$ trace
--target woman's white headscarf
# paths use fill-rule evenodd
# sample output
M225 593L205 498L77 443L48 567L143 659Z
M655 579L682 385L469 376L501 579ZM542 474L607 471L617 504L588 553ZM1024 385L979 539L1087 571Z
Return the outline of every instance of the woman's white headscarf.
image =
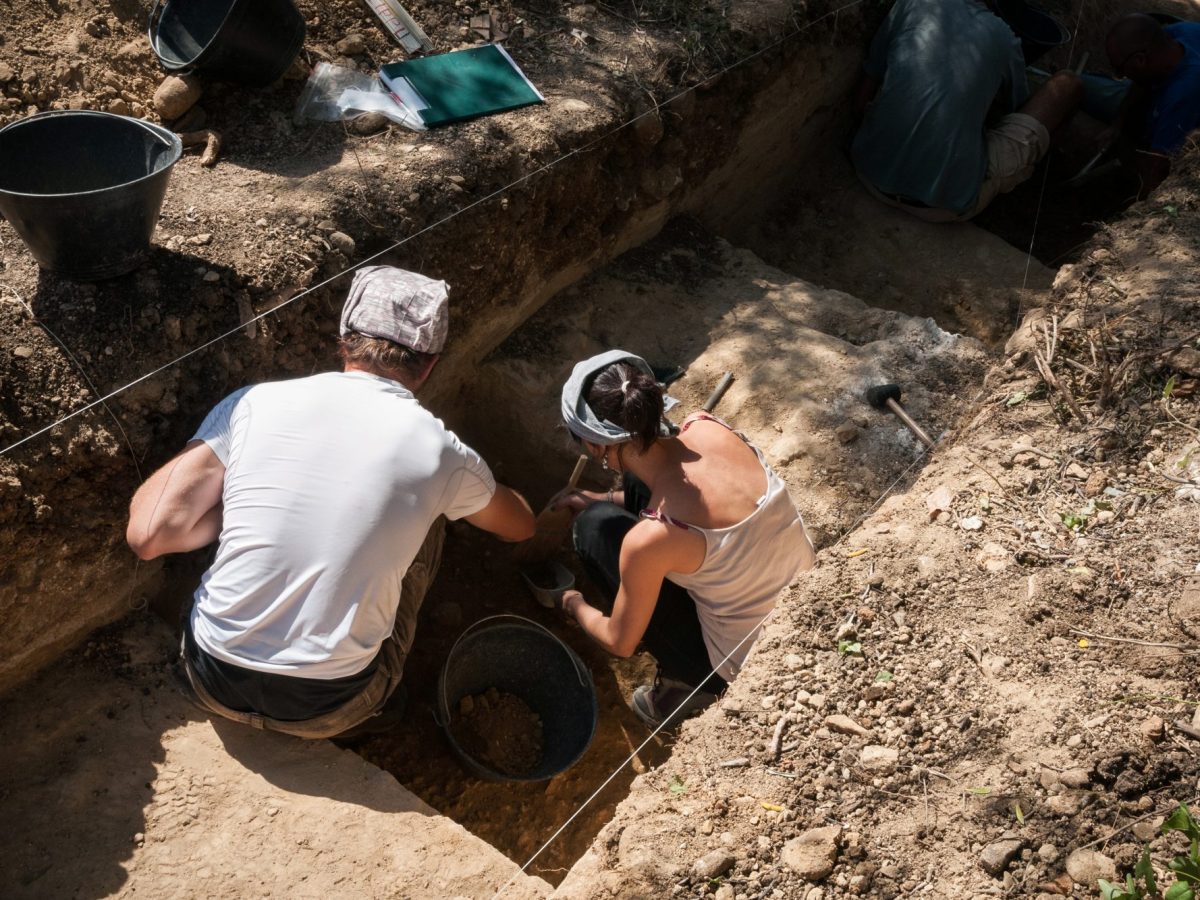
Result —
M587 403L585 392L593 376L598 372L615 363L626 363L654 378L653 370L645 360L626 351L615 349L592 357L576 364L562 390L561 401L561 414L568 430L579 439L602 446L610 446L629 441L634 435L614 423L600 419ZM675 430L665 419L660 424L660 434L664 437L671 437ZM664 410L671 408L678 402L664 394Z

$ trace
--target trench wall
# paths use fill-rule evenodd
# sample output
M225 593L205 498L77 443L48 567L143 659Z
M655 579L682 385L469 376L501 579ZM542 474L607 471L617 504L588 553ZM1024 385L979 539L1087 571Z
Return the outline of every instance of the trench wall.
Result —
M585 98L551 97L547 118L554 127L532 146L513 145L481 154L470 185L478 197L580 146L588 149L416 239L386 260L446 279L452 286L452 342L423 400L469 437L487 423L458 421L479 361L556 292L656 234L671 217L684 211L717 223L753 213L798 168L813 140L828 139L829 111L842 101L854 77L868 23L853 14L844 14L713 80L593 143L649 106L643 93L604 82ZM138 564L123 543L126 506L140 479L179 449L217 399L247 382L308 374L333 366L333 337L348 278L338 280L89 412L0 459L0 668L0 692L6 691L102 626L149 602L186 596L200 564L197 554ZM134 275L98 285L72 285L38 272L30 308L76 355L78 367L45 335L34 348L43 365L0 370L3 445L95 397L77 376L81 365L102 393L127 382L355 261L335 254L297 276L265 282L240 275L236 257L215 282L196 278L204 249L176 254L158 247L149 265ZM353 203L319 179L281 172L272 186L273 222L327 216L347 231L355 221ZM392 200L373 229L357 229L358 259L426 223ZM162 218L170 229L204 213L175 200L200 170L177 170ZM387 179L396 144L383 142L333 166L371 165ZM237 160L206 173L213 190L237 188Z

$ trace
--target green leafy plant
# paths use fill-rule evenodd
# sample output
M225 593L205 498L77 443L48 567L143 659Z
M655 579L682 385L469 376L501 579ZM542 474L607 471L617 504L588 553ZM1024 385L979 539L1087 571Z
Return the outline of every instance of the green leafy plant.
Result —
M862 656L862 643L856 640L843 639L838 641L837 650L840 655Z
M1181 803L1162 824L1162 833L1167 834L1174 831L1182 833L1188 838L1189 845L1186 853L1178 854L1167 865L1175 879L1160 895L1157 878L1151 861L1148 847L1144 849L1143 855L1131 873L1127 874L1123 884L1113 884L1101 878L1098 883L1102 900L1163 900L1196 900L1197 887L1200 883L1200 825L1196 821L1186 804Z
M677 795L682 793L687 790L686 784L677 776L672 776L671 780L668 786L669 791L673 794Z

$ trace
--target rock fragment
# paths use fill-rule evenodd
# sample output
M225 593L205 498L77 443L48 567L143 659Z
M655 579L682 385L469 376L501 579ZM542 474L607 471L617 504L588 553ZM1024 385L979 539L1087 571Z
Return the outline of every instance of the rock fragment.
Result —
M202 87L198 79L190 75L171 75L166 77L155 92L153 98L154 107L164 121L172 121L179 118L191 108L202 96Z
M736 864L736 859L728 850L716 849L704 855L693 864L693 871L700 879L714 879L724 875Z
M832 872L838 856L838 842L842 830L839 824L824 827L809 829L786 843L781 852L781 861L799 877L807 881L816 882L827 878Z
M355 241L349 236L339 231L335 231L329 234L328 238L331 244L338 250L348 257L353 257L356 247Z
M840 443L845 445L852 443L858 439L860 435L860 430L853 422L843 422L834 429L835 435Z
M848 716L838 714L827 716L823 723L830 729L835 732L861 738L869 739L873 733Z
M860 764L867 770L880 774L889 774L895 770L898 763L898 749L877 745L869 745L864 747L860 756Z
M980 857L979 863L985 872L995 878L1000 878L1013 860L1021 851L1023 843L1020 839L1013 838L994 842L985 847Z
M1142 736L1149 741L1156 742L1161 740L1165 734L1165 724L1164 720L1157 716L1151 716L1140 724L1139 729Z
M1094 889L1099 879L1103 879L1116 882L1116 864L1112 859L1097 851L1089 849L1080 849L1071 853L1066 862L1066 871L1073 881L1090 889Z
M349 33L341 40L337 42L336 47L338 53L347 56L354 56L364 54L367 50L366 40L363 35L356 33Z

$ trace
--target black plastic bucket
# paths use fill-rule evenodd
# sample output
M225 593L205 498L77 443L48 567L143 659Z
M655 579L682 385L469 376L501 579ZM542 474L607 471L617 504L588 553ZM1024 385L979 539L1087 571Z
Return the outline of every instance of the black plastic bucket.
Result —
M588 669L577 654L545 628L521 616L504 615L483 619L466 629L451 650L442 669L438 687L439 721L455 754L470 772L490 781L542 781L567 769L581 757L592 741L598 716L595 688ZM500 773L469 754L453 735L452 716L462 698L483 693L490 688L518 697L540 717L543 728L543 755L540 765L522 777Z
M151 46L164 69L173 73L195 72L208 78L254 87L266 86L278 80L287 70L301 49L305 35L305 21L292 0L165 0L157 0L151 12L148 30Z
M136 268L147 254L171 170L183 151L179 138L165 128L137 119L92 111L51 111L17 121L0 130L0 211L11 223L42 268L74 280L88 281L118 276Z
M1025 61L1027 65L1036 61L1050 51L1064 45L1071 40L1071 32L1049 13L1035 7L1022 4L1010 24L1020 40Z

